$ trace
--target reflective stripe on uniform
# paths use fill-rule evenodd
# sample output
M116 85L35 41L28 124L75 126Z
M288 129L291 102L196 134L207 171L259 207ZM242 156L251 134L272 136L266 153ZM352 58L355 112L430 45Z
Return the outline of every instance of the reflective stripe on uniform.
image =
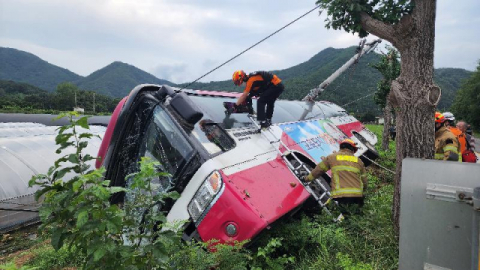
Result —
M342 155L337 155L336 158L337 161L348 161L357 163L358 162L358 158L354 156Z
M350 195L363 195L363 193L362 189L358 188L339 188L341 189L332 190L331 193L332 196L341 195L349 194Z
M444 156L444 154L442 153L435 153L435 159L438 160L443 160Z
M443 146L443 150L444 152L451 151L457 154L458 154L458 152L457 147L448 145L444 147Z
M456 154L457 156L458 154L458 161L461 162L462 162L462 157L458 152L458 151L457 147L449 145L447 145L443 147L443 151L445 152L450 151Z
M363 189L363 183L364 182L360 181L360 188L341 188L338 173L341 171L348 171L356 173L360 175L360 169L359 169L355 167L344 165L340 165L336 166L333 166L331 169L335 183L335 189L331 191L332 196L337 195L345 194L349 194L362 195Z

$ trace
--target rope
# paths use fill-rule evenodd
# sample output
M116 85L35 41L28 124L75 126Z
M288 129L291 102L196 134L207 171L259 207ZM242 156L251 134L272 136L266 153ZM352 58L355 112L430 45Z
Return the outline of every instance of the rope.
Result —
M248 51L261 43L279 32L307 15L315 10L321 6L318 6L320 5L316 6L312 9L302 15L284 26L274 32L256 43L228 60L223 63L215 68L206 73L187 85L183 87L178 91L180 91L187 88L198 81L226 64L230 62L244 53Z
M374 164L383 169L393 174L397 174L395 172L381 165L373 160L369 158L363 154L362 155L362 156Z

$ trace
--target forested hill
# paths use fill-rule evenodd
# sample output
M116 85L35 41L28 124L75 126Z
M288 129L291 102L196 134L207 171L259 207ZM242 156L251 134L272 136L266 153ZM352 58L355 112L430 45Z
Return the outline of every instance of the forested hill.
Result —
M115 62L85 77L80 76L65 69L52 65L32 54L14 49L6 48L0 48L0 80L10 80L18 82L25 82L52 92L60 82L69 82L73 83L83 90L90 90L114 97L122 97L128 94L136 85L146 83L175 85L174 83L160 79L144 71L126 63ZM366 113L370 112L379 113L378 107L373 101L373 95L360 99L376 91L377 82L382 78L379 72L368 65L379 61L380 56L375 53L370 53L360 59L358 63L352 67L326 88L319 99L332 101L346 108L350 112ZM343 49L328 48L320 52L305 62L286 69L273 71L282 79L287 89L281 97L285 99L301 99L307 94L309 90L317 86L355 54L356 46ZM439 109L444 110L450 107L456 92L460 85L461 81L470 76L472 72L463 69L444 68L435 70L435 82L442 88L442 98L439 104ZM189 87L193 89L203 89L225 91L242 91L242 88L234 86L231 80L206 83L197 83ZM250 72L255 70L246 70Z
M160 79L144 71L126 63L118 62L114 62L107 66L94 72L86 77L78 75L68 70L49 63L30 53L10 48L4 48L0 47L0 80L7 80L26 83L51 92L55 90L58 84L65 82L69 82L74 84L85 90L92 90L99 93L109 95L113 97L125 97L136 85L147 83L175 85L168 81Z
M443 111L449 110L450 106L452 105L457 91L460 87L462 82L473 74L473 72L458 68L440 68L434 70L434 80L437 85L441 88L442 92L441 99L437 107L438 110Z
M378 107L373 100L373 96L364 97L376 90L377 83L381 78L381 74L369 65L379 61L380 55L376 53L371 53L362 57L357 64L352 67L333 82L321 95L318 99L332 101L340 105L346 105L345 108L350 112L354 112L365 113L369 111L379 113ZM284 81L286 89L282 96L285 99L302 99L309 91L309 90L316 87L336 70L340 67L354 55L356 47L351 47L343 49L328 48L320 52L307 61L287 69L272 71ZM445 68L435 70L435 82L442 88L442 98L438 107L444 109L450 107L456 92L460 86L461 81L470 76L472 72L463 69ZM196 83L190 88L241 92L242 88L234 86L231 80L206 83Z
M68 70L49 63L30 53L11 48L6 48L0 47L0 79L26 83L30 84L49 91L53 91L59 83L66 82L75 82L81 79L82 77Z
M109 65L101 69L94 72L80 81L81 82L77 84L80 89L85 89L96 90L97 92L115 97L124 97L136 86L140 84L150 83L151 84L160 84L175 85L167 80L160 79L134 66L120 62L114 62Z

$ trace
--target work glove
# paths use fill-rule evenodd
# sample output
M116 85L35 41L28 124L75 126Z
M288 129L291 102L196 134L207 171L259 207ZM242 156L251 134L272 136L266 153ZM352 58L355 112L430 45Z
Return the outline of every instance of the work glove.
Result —
M226 113L229 115L233 113L237 112L237 105L235 104L232 105L234 106L230 106L226 109Z
M310 174L304 171L302 171L301 173L300 171L300 176L302 181L307 182L311 182L312 180L308 177L309 175Z

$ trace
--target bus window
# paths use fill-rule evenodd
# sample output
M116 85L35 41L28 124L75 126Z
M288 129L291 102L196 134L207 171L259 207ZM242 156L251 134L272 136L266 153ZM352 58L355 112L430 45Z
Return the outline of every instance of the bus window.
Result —
M154 110L152 120L147 129L145 136L145 155L160 163L159 171L170 173L172 177L162 177L156 181L151 183L159 186L159 190L166 190L174 184L174 178L186 163L193 153L194 150L187 140L183 137L181 132L173 122L168 114L158 105Z
M247 114L232 114L227 116L225 113L225 109L222 102L234 102L237 100L233 98L218 97L200 96L191 95L189 96L202 111L204 114L204 119L209 119L214 122L221 124L223 128L227 129L247 127L252 127L253 125L250 120L247 116ZM253 100L253 108L256 109L256 100Z
M224 129L222 129L218 123L216 123L209 119L203 119L196 124L192 133L207 151L209 154L213 155L220 152L224 152L232 149L236 146L235 142Z

